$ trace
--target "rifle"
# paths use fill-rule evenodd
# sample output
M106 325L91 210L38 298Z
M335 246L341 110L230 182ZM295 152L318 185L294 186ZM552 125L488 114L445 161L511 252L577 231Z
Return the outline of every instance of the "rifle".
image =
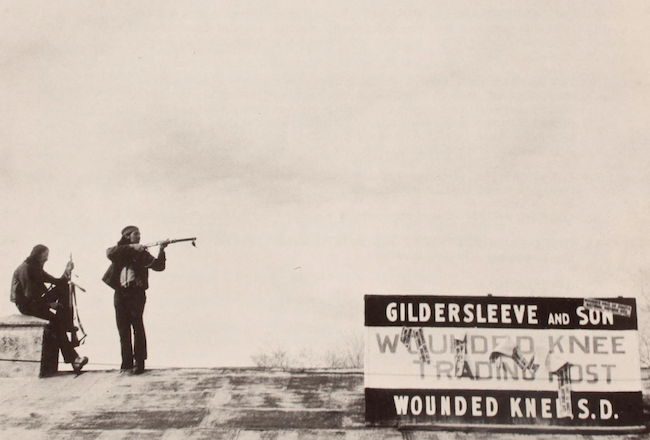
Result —
M67 287L62 284L56 285L52 285L43 296L48 301L54 303L57 316L60 314L61 322L63 322L66 333L70 333L70 340L75 348L83 344L87 335L82 325L79 314L76 296L76 289L86 292L84 288L72 281L72 276L79 277L71 271L67 274L68 278ZM72 254L70 254L70 261L72 261Z
M191 241L193 246L196 247L195 240L196 242L196 237L195 237L190 238L172 239L163 240L143 245L146 249L147 248L158 246L164 243L169 244L174 244L172 243Z

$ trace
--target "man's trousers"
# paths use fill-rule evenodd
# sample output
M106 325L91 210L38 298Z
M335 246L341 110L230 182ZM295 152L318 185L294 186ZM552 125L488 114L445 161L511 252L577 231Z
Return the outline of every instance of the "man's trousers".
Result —
M145 290L131 289L118 289L115 291L114 302L116 317L116 322L120 339L122 362L120 368L124 370L133 368L134 362L138 363L147 359L147 350L146 337L143 320L143 314L146 301ZM133 331L133 344L132 339L131 331Z

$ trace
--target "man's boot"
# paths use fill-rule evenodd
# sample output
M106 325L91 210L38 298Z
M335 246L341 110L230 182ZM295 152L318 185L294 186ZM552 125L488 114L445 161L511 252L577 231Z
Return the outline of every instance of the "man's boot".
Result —
M132 373L137 375L142 374L145 370L145 361L143 360L136 360L135 363L135 365L132 371Z

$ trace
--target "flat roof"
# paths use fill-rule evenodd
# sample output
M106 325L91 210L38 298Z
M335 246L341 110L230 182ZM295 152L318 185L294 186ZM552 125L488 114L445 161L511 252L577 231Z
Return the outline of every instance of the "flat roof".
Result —
M476 431L400 431L394 428L374 428L366 426L364 416L365 411L363 373L359 371L314 370L304 371L272 371L256 369L155 369L138 376L120 373L116 370L89 371L78 375L71 372L62 372L52 377L37 379L0 379L0 437L22 439L165 439L314 439L420 439L455 440L485 438L496 434ZM515 433L498 433L498 438L546 439L557 438L557 434ZM598 439L647 438L649 434L599 435ZM562 439L584 439L583 434L561 434Z

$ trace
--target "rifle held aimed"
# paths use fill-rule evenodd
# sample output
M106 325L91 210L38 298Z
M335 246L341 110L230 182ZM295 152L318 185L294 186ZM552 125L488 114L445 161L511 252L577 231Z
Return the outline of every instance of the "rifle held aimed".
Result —
M145 248L156 247L154 246L159 246L164 243L167 244L171 244L181 242L191 241L192 244L195 248L196 246L195 242L197 238L195 237L190 237L192 238L170 239L158 241L153 243L145 244Z

